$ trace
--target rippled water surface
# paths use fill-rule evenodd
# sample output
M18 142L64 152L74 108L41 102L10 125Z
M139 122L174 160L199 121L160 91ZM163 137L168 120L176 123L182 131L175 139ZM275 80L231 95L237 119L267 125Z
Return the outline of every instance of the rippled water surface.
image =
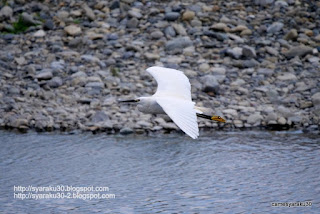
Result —
M183 135L165 135L154 137L129 136L129 137L84 134L70 135L53 133L45 134L32 133L22 134L0 131L0 167L1 171L0 182L1 189L0 200L0 212L5 213L258 213L262 212L275 213L320 213L320 142L319 135L309 135L298 133L266 132L216 132L194 141ZM28 199L22 200L14 197L14 186L30 186L36 187L61 185L68 186L105 186L110 188L105 194L114 194L116 198L87 200L70 198L58 199ZM297 202L312 201L312 207L272 207L271 202Z

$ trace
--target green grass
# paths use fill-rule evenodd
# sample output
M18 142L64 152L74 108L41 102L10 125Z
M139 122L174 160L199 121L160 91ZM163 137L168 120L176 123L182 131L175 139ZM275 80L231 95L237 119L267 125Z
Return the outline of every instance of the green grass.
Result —
M111 67L110 69L112 76L118 76L118 74L120 70L119 68L115 67Z
M24 32L30 27L32 26L36 26L36 25L24 22L24 20L23 20L21 15L20 14L18 21L17 21L13 23L12 24L13 30L8 30L3 32L6 33L11 33L16 34Z
M74 19L73 22L75 24L80 24L81 22L82 21L78 19Z

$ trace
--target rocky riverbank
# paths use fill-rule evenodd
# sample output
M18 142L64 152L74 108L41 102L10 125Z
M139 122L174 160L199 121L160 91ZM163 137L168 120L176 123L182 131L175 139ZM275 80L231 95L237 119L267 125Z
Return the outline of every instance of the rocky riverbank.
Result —
M222 128L226 129L259 127L275 129L296 129L319 130L320 116L320 71L319 67L320 35L320 1L281 0L223 1L136 1L132 0L94 1L38 1L13 0L0 2L0 128L15 128L23 131L34 129L38 131L71 130L118 132L123 134L178 130L176 126L166 117L142 114L134 106L117 104L118 99L153 94L156 88L156 82L144 71L148 66L159 65L183 70L190 79L194 101L199 105L214 109L215 113L227 118L227 123L219 124L199 119L199 128Z

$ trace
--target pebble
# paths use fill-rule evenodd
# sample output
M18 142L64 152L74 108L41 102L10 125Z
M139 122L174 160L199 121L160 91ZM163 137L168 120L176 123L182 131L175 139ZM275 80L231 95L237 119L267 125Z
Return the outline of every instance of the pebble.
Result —
M315 93L314 96L313 94L311 98L314 106L319 107L320 107L320 92L317 92L319 93Z
M82 6L82 8L84 11L89 20L93 21L97 18L96 17L92 9L85 3L83 3Z
M122 135L128 135L133 133L134 131L129 127L124 127L120 129L119 133Z
M283 29L284 24L280 22L275 22L267 28L267 32L273 34L274 34L278 32Z
M150 35L152 39L159 39L163 37L165 35L159 30L155 30L157 31L152 32Z
M237 47L233 47L235 48L231 48L227 49L226 53L236 59L239 59L243 54L243 48Z
M210 75L206 75L202 77L201 76L202 87L202 91L203 91L212 95L219 94L220 85L219 84L217 78L213 75L212 75L208 74Z
M103 111L97 111L92 115L91 120L92 123L96 123L103 122L109 119L108 115Z
M307 46L301 45L302 46L293 47L283 54L288 58L293 58L297 56L302 57L308 54L312 54L313 50L312 48Z
M13 15L13 11L11 7L7 6L5 6L1 8L0 13L0 21L3 20L7 19L11 19L12 15Z
M291 29L284 37L285 40L296 40L298 38L298 34L296 29Z
M261 121L263 118L260 114L261 113L253 113L255 114L251 114L247 119L247 123L251 124L252 125L256 126L260 125Z
M225 31L226 32L230 31L230 28L224 23L215 23L217 24L213 24L211 27L211 29L221 31Z
M160 55L155 53L148 53L148 52L143 55L145 56L147 60L152 61L160 59Z
M193 44L190 38L186 36L184 37L179 37L172 40L168 41L166 45L166 49L167 51L171 51L177 49L182 49L193 45Z
M81 27L74 25L70 25L64 28L64 29L67 34L72 36L76 36L81 34L82 32L82 31Z
M180 13L176 12L167 12L165 15L165 19L169 21L175 21L176 20L180 17Z
M182 16L182 20L186 21L190 21L194 19L195 17L195 12L194 11L190 11L188 10L184 12Z
M40 80L48 80L52 78L53 76L52 72L49 70L46 69L44 70L38 74L36 76L37 79Z
M41 30L36 31L33 35L35 37L44 37L46 35L45 31Z
M210 69L210 65L206 63L203 63L199 65L199 71L202 72L206 72Z
M139 20L136 18L135 17L131 18L129 21L128 19L127 26L129 28L137 28L139 24Z
M215 4L193 1L167 3L160 1L155 4L142 1L123 0L101 1L96 3L72 1L70 3L57 6L50 1L35 4L22 1L10 1L0 9L0 68L1 72L0 91L0 128L5 126L25 131L32 128L41 131L78 129L87 131L128 134L137 133L166 132L179 129L167 116L154 116L141 113L132 105L119 105L118 100L150 95L156 91L157 82L144 70L155 65L179 69L189 77L193 99L197 105L214 109L214 113L225 117L228 122L224 125L207 121L200 121L200 128L216 128L229 129L263 127L300 129L304 128L317 127L320 120L319 69L320 37L318 27L318 11L312 1L258 0L237 2L227 1ZM14 31L14 23L21 17L24 24L30 26L25 32L9 33L3 31Z
M44 27L45 30L53 30L54 28L54 23L51 19L47 19L44 23L43 27Z
M132 9L128 11L128 14L132 17L138 18L138 19L142 18L142 13L141 15L140 9L136 8L132 8Z
M297 80L297 79L296 75L295 75L291 73L287 73L280 75L276 78L279 80L284 81Z
M22 20L25 24L30 25L36 25L43 24L39 21L34 20L33 16L25 12L24 11L21 15Z
M48 80L48 84L47 82L48 86L50 86L52 88L56 88L60 87L63 83L62 79L59 77L53 77L49 82Z
M252 58L256 58L256 52L254 48L249 46L243 46L242 51L242 55L247 58L251 59Z

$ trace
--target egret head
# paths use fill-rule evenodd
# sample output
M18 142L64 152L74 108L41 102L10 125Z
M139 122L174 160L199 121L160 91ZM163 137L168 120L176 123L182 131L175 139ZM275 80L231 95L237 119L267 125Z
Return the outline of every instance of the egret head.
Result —
M212 116L211 119L212 120L220 122L226 122L226 120L219 116Z

